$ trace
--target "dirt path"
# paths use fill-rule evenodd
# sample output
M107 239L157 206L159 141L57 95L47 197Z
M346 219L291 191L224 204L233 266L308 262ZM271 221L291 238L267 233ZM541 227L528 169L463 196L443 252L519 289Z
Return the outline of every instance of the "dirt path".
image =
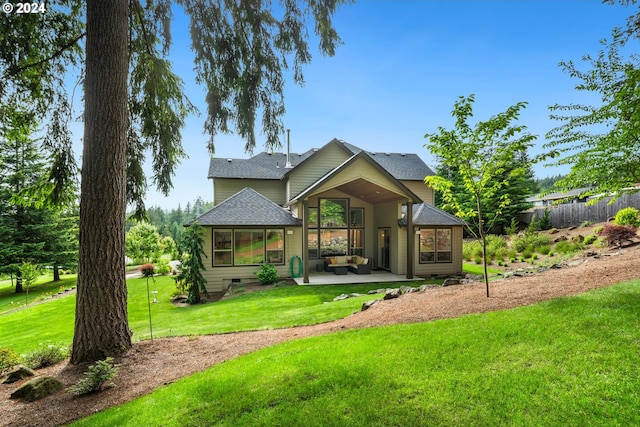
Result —
M423 293L406 294L397 299L380 302L365 312L357 313L344 319L318 325L294 328L205 336L195 338L170 338L136 343L127 356L119 360L120 367L115 387L95 395L75 399L63 391L41 401L30 403L8 400L9 395L18 385L0 385L0 425L15 426L38 426L42 427L60 425L149 393L156 388L219 363L283 341L349 329L403 323L422 322L474 313L505 309L530 304L563 296L573 295L624 281L640 278L640 270L637 265L639 246L620 251L606 251L600 258L586 258L578 265L527 276L496 281L491 284L491 297L486 299L484 284L479 282L456 286L431 288ZM61 365L43 370L40 374L57 376L68 387L81 377L87 367Z

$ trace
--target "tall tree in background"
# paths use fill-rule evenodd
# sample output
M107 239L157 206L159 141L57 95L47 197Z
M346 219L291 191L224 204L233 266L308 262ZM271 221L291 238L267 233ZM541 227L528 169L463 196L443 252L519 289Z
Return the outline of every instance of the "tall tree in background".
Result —
M511 124L519 118L520 112L527 104L519 103L485 121L478 122L474 125L468 123L473 115L474 94L468 97L461 97L454 105L452 115L456 120L454 129L449 130L439 127L438 132L425 135L429 142L425 145L439 161L457 175L465 190L472 196L473 206L461 204L455 193L454 183L445 176L436 175L426 177L424 181L441 194L446 206L454 212L456 216L472 222L474 226L467 227L469 231L482 241L484 274L487 298L489 295L486 252L486 235L500 217L504 209L512 203L508 193L500 194L501 190L525 175L530 168L530 164L518 163L520 156L527 151L536 137L528 133L526 126ZM491 217L484 213L490 209L486 206L498 202Z
M73 235L74 223L64 218L61 212L50 208L38 198L40 189L47 187L46 180L46 163L39 143L31 137L35 129L33 112L14 111L4 113L5 120L0 127L0 157L2 161L3 173L0 177L0 227L2 238L0 242L0 270L16 276L16 293L22 292L22 284L20 266L26 262L54 265L54 280L57 267L63 265L71 266L77 259L77 238Z
M640 64L637 56L624 57L621 51L628 39L623 32L615 29L610 41L602 41L603 48L595 59L588 56L583 57L583 61L588 64L588 69L583 71L571 61L560 63L563 70L580 82L575 86L576 90L594 93L601 98L600 106L582 105L555 105L549 108L552 112L551 118L562 123L545 136L549 142L545 146L549 151L548 156L557 158L551 165L571 165L570 172L555 184L562 191L591 186L590 194L596 195L595 200L612 195L616 197L626 192L635 192L640 181L640 92Z
M152 154L153 183L165 194L172 188L171 176L184 153L180 141L180 130L192 106L184 96L181 80L173 74L167 56L171 44L170 27L173 1L165 0L148 1L59 0L47 2L47 13L34 17L12 15L0 32L3 43L0 55L0 97L4 103L10 93L24 94L21 103L34 98L51 119L61 112L50 141L59 159L52 171L50 195L53 200L72 179L75 163L70 150L66 121L70 109L67 95L59 88L68 66L85 61L84 82L84 141L80 203L79 264L75 330L71 363L92 361L124 352L131 347L126 308L127 297L124 274L124 246L125 210L127 202L135 206L136 217L144 214L143 200L147 185L142 167L145 151ZM271 12L271 2L258 0L205 2L198 0L179 0L189 18L198 82L205 87L208 107L205 129L212 138L207 146L213 153L215 133L235 130L245 141L246 150L251 151L256 145L256 128L262 128L268 148L277 147L284 128L280 119L284 113L284 73L291 66L295 83L303 83L302 66L311 60L307 39L307 24L312 23L319 38L321 53L332 55L340 40L332 25L331 18L338 5L349 0L305 1L282 0L278 17ZM85 56L80 48L80 40L85 40ZM261 126L256 125L257 114L262 114ZM45 109L49 105L60 105L55 111Z

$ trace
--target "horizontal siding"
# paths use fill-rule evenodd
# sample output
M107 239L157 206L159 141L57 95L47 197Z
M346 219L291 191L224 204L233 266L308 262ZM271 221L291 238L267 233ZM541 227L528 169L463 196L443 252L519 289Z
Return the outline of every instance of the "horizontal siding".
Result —
M226 179L216 178L214 181L214 206L218 204L232 196L246 187L250 187L273 202L282 206L286 202L285 189L285 183L279 180L264 180L242 179Z
M206 269L202 271L204 278L208 281L206 287L209 292L226 292L232 279L239 279L245 283L257 281L256 273L259 269L258 265L233 267L213 267L213 246L212 241L213 227L205 227L204 250L206 256L203 260ZM302 257L301 245L302 235L302 228L285 228L285 264L276 266L279 276L283 278L290 276L290 262L293 256L297 256Z
M312 158L295 168L289 176L289 198L294 197L302 191L314 183L329 172L341 164L350 157L346 152L336 145L331 144L314 154Z
M424 182L422 181L401 181L406 187L419 197L427 204L434 205L433 189Z

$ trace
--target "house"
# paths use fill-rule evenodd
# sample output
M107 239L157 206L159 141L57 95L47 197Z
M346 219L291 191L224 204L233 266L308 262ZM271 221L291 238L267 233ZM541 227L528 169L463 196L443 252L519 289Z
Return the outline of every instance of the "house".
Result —
M533 205L533 208L548 207L560 204L581 203L587 202L590 196L585 195L593 188L591 187L584 187L562 192L557 192L540 195L529 197L525 200Z
M365 273L371 268L385 270L408 277L457 274L462 272L462 235L464 223L460 219L433 207L433 190L424 183L425 176L434 174L416 154L400 153L371 153L334 138L322 147L299 154L263 152L247 159L211 159L208 177L213 181L214 207L195 220L205 228L206 270L204 274L211 292L224 292L232 282L254 277L261 263L273 263L281 276L302 276L305 283L309 283L309 276L336 263L367 264L369 268L361 268L359 273ZM335 274L350 274L348 268L334 268Z

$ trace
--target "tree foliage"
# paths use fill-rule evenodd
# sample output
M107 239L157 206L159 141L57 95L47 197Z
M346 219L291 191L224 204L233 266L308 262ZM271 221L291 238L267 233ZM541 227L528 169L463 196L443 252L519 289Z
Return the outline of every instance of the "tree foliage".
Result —
M158 257L160 250L160 244L161 238L155 226L144 222L140 222L129 230L126 235L126 251L127 255L134 260L149 262Z
M175 278L179 288L186 288L188 295L187 302L191 304L196 304L201 302L202 294L208 296L206 285L207 282L202 273L205 268L202 259L207 256L204 251L204 229L197 223L192 223L185 233L181 244L183 256L180 268L180 274Z
M455 119L455 127L451 131L439 126L438 132L425 135L429 142L425 145L438 160L458 176L459 185L472 197L474 204L463 204L456 194L455 184L445 176L437 175L425 177L425 182L441 194L445 207L449 208L457 216L473 224L468 230L483 242L484 273L488 298L489 293L486 252L486 235L503 213L504 209L513 203L508 192L500 191L522 178L530 169L530 163L523 162L521 157L532 144L536 137L528 133L526 126L511 123L519 118L520 112L527 104L522 102L515 105L485 121L480 121L473 125L469 123L473 115L474 94L467 97L461 97L455 102L452 115ZM492 211L491 215L485 214Z
M181 80L172 72L168 58L171 40L172 1L78 0L47 1L47 14L13 15L9 24L0 29L0 40L13 40L18 44L3 44L0 72L5 78L0 88L3 104L19 105L29 99L46 109L38 110L39 117L47 115L54 127L51 142L56 158L50 196L65 195L75 171L75 161L70 153L68 126L70 99L61 82L70 65L84 63L84 128L80 221L79 275L72 363L93 361L125 352L131 345L126 312L126 284L120 267L124 268L124 236L126 203L134 204L137 217L143 216L146 181L141 168L146 151L152 155L153 183L165 194L171 187L171 175L184 152L179 134L186 115L193 108L183 93ZM245 141L245 147L249 152L256 146L256 117L261 114L267 149L279 145L278 136L282 134L283 96L285 73L292 67L294 82L303 83L301 67L310 61L307 26L311 21L320 41L320 51L331 56L340 40L330 20L337 7L348 0L306 1L283 0L277 9L270 2L260 0L204 2L196 0L177 0L188 16L198 82L204 85L208 105L204 130L212 137L208 145L213 153L213 136L220 132L236 131ZM79 43L84 39L84 53Z
M73 209L54 210L47 204L42 203L41 195L38 190L46 179L46 164L41 144L31 136L35 131L34 114L24 111L12 110L5 115L6 121L0 125L0 156L3 172L0 176L0 230L2 237L0 241L0 271L18 276L16 292L22 292L22 283L20 266L25 262L53 265L54 271L54 279L59 279L58 268L62 266L73 267L77 260L77 218L73 216Z
M555 184L563 191L583 187L592 187L590 194L596 195L593 202L612 194L616 197L623 193L637 191L636 184L640 183L640 110L636 107L640 102L640 64L636 56L625 57L621 52L626 39L621 30L615 28L610 41L605 40L601 42L604 47L595 58L585 55L581 60L588 65L586 70L582 70L572 61L559 63L564 71L580 82L575 85L576 90L595 94L602 100L599 106L581 104L559 105L550 106L551 118L562 123L547 134L548 143L544 145L549 151L548 156L556 159L550 164L554 166L572 166L569 174Z

